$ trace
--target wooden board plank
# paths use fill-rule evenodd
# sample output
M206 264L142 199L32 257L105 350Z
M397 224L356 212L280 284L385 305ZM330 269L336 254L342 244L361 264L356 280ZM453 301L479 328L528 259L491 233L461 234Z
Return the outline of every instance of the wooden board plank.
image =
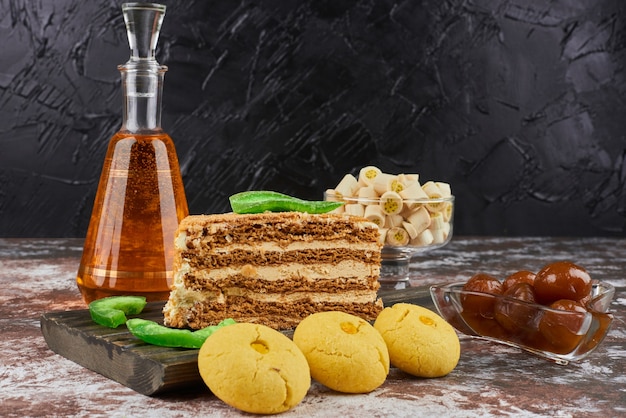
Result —
M153 395L199 384L203 384L197 368L197 350L159 347L145 343L133 336L123 325L114 330L94 323L91 319L88 310L46 312L40 319L42 334L50 349L56 353L87 368L103 375L145 395ZM386 307L402 301L433 308L427 286L379 293ZM140 317L162 323L162 314L163 302L152 302L147 304Z

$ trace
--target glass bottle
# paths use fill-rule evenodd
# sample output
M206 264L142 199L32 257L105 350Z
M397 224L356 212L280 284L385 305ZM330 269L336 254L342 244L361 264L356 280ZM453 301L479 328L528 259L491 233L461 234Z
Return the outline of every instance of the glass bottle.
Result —
M161 128L161 98L164 75L168 68L156 62L155 51L166 7L158 4L127 3L122 6L131 52L129 61L117 67L121 74L124 98L123 121L121 128L110 140L100 179L77 277L77 284L86 303L103 297L117 295L143 295L150 301L168 299L171 282L175 232L180 221L189 214L181 173L173 141Z

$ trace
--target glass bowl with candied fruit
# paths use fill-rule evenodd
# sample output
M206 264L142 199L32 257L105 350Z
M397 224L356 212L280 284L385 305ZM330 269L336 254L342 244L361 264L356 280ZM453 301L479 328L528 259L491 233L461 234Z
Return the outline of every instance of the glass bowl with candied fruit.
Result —
M615 290L609 283L593 280L585 269L569 261L558 261L547 265L536 273L525 270L518 271L501 280L488 274L478 273L465 282L431 286L430 292L438 313L459 331L465 334L520 348L543 358L562 364L580 360L590 354L606 336L613 317L609 309Z

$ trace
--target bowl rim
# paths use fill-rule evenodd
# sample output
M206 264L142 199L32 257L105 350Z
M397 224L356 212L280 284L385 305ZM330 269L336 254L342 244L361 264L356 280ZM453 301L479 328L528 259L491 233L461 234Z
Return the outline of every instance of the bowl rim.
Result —
M367 197L369 198L350 196L343 196L339 194L326 191L324 194L325 199L330 199L328 198L336 199L336 201L344 201L348 203L366 203L379 204L381 200L380 198L375 198ZM403 202L418 204L446 203L454 203L455 199L455 195L445 196L446 197L423 199L404 199L403 197Z
M430 286L431 297L434 298L433 290L437 289L461 295L473 295L501 300L506 300L515 303L536 307L541 310L563 314L569 313L572 314L582 314L579 312L566 311L548 307L550 306L524 301L507 295L486 293L474 291L463 290L462 287L467 282L450 282L452 283L436 284ZM605 311L599 311L592 306L597 301L610 295L611 301L615 292L615 287L607 282L596 280L592 280L592 292L596 291L589 300L585 302L585 307L589 313L608 314L608 309Z

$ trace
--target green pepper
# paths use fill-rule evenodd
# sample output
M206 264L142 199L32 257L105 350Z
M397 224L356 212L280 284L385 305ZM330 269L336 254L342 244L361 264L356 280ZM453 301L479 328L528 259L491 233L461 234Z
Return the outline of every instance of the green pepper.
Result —
M323 201L308 201L271 191L248 191L235 194L229 197L231 206L234 212L240 214L260 213L268 211L271 212L287 212L291 211L304 212L315 214L327 213L343 205L343 202Z
M216 330L222 327L236 323L232 318L221 321L218 325L210 326L204 328L196 331L191 331L187 329L179 329L169 328L152 321L136 318L127 321L126 326L133 335L141 340L150 344L166 347L195 348L200 348L206 339Z
M112 296L92 301L89 305L89 310L92 320L101 325L112 328L116 328L127 321L126 315L133 315L141 313L146 304L146 298L142 296Z

